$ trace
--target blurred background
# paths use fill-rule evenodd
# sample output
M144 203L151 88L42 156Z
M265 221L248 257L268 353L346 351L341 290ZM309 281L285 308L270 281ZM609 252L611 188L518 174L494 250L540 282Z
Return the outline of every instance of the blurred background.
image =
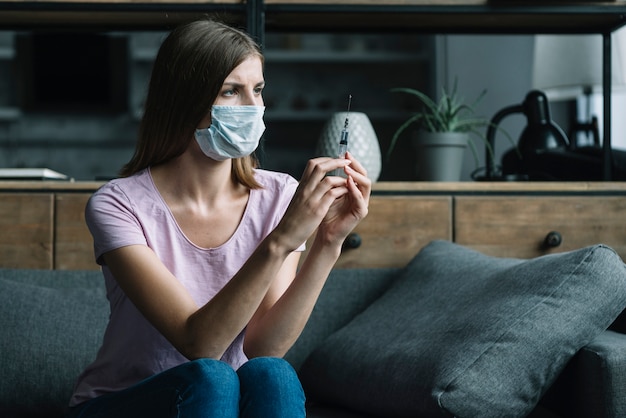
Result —
M258 154L265 168L289 172L298 179L307 160L313 157L325 123L333 113L346 110L348 95L352 95L352 111L366 113L373 124L382 153L382 170L379 180L410 181L415 179L414 151L407 137L401 138L390 158L386 158L391 136L417 105L412 98L389 92L392 87L412 87L437 98L442 87L450 88L457 79L459 94L470 102L486 88L486 96L476 105L475 114L489 119L503 107L522 102L530 89L539 88L548 92L553 119L567 132L576 122L598 116L602 133L602 90L594 81L580 81L578 86L559 86L541 78L541 73L556 74L558 79L570 69L586 67L599 80L601 68L601 35L431 35L396 33L373 34L269 33L265 37L266 71L266 132ZM102 180L113 178L132 154L152 63L165 32L50 33L33 31L1 31L0 36L0 168L45 167L65 174L76 180ZM626 104L620 81L616 79L613 95L613 143L615 148L626 149L626 132L623 115ZM484 152L481 146L478 166L470 152L466 152L461 180L471 180L471 173L484 165ZM516 139L527 122L522 114L505 119L501 126ZM614 65L620 65L624 56L621 30L614 34ZM548 63L555 50L565 53L572 44L577 46L576 53L564 65L565 57ZM496 137L497 158L512 146L507 139ZM623 69L614 66L614 76L624 75Z

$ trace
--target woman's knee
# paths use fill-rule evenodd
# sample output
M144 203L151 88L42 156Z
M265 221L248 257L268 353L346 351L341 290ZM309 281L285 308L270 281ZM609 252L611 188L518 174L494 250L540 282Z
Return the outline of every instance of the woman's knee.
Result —
M237 370L237 374L242 382L249 381L256 381L283 383L289 382L300 383L296 372L289 362L281 358L269 357L258 357L248 361Z
M179 372L181 378L185 380L191 385L209 388L227 388L238 389L239 385L239 381L235 370L229 365L221 361L205 358L191 361L181 366Z
M72 410L73 417L135 417L139 416L162 417L184 416L189 417L207 417L207 411L217 411L214 416L227 417L239 417L240 386L236 372L228 364L215 360L203 359L185 363L160 373L124 390L96 398Z
M178 388L182 399L211 397L218 398L239 398L239 393L240 389L239 380L235 371L231 366L223 362L212 359L197 359L179 366L172 370L172 384Z
M239 380L235 371L230 365L220 361L209 359L198 359L185 364L177 372L180 387L178 406L179 416L198 417L206 417L206 411L215 411L216 416L235 417L239 415L240 387Z
M288 362L279 358L262 357L250 360L240 367L237 372L241 386L241 417L266 417L270 416L279 418L283 417L296 418L306 416L304 405L305 396L296 372Z

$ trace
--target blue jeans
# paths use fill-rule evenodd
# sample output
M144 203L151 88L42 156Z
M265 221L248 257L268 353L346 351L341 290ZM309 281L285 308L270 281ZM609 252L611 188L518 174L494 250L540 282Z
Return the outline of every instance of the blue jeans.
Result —
M100 396L70 409L67 418L135 418L140 417L163 418L207 418L211 417L220 418L242 417L249 418L305 418L305 396L295 371L287 361L278 358L262 357L249 360L236 371L229 365L220 361L209 359L202 359L189 362L160 373L124 390Z

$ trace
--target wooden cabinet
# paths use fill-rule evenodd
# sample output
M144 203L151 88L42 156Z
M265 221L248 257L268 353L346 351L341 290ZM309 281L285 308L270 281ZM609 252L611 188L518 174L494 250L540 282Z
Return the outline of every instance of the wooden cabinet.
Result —
M345 249L338 264L339 267L355 266L372 267L403 266L431 239L447 239L492 256L529 258L551 253L567 251L599 243L610 245L626 260L626 184L615 182L581 183L553 183L547 182L525 183L434 183L418 182L386 183L375 183L369 217L354 231L361 236L362 248ZM412 224L396 221L409 213L413 218ZM382 234L377 245L366 247L366 243L373 241L376 234ZM430 201L430 210L417 207ZM406 242L407 246L393 245L398 242ZM376 224L376 230L370 229L370 224ZM377 262L384 257L385 263Z
M601 243L611 246L626 260L626 196L588 196L583 194L574 196L530 196L526 195L504 196L500 195L478 196L458 195L444 196L407 196L394 198L378 196L373 196L369 215L355 231L361 240L361 248L345 248L336 267L399 267L404 265L426 244L434 239L446 239L493 256L529 258L557 252L567 251L595 244Z
M626 183L616 182L586 183L476 183L380 182L375 184L368 215L356 228L350 242L344 248L336 268L376 268L405 266L423 246L436 239L453 241L493 256L529 258L549 253L567 251L598 243L610 245L626 260ZM93 241L84 221L84 208L89 197L101 183L84 183L0 182L0 267L55 269L98 269L93 257Z

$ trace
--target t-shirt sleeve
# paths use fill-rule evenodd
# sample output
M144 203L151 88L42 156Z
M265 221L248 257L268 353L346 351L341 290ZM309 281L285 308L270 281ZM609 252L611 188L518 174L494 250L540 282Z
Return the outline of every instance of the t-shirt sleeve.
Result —
M287 209L296 192L299 182L294 178L290 176L287 176L285 182L283 190L281 194L281 206L280 217L282 217ZM295 251L305 251L306 247L306 241Z
M86 206L85 213L86 223L94 239L94 249L96 261L100 265L104 264L102 255L115 249L130 245L140 244L147 245L143 229L136 215L131 202L119 187L113 184L106 184L91 196Z

